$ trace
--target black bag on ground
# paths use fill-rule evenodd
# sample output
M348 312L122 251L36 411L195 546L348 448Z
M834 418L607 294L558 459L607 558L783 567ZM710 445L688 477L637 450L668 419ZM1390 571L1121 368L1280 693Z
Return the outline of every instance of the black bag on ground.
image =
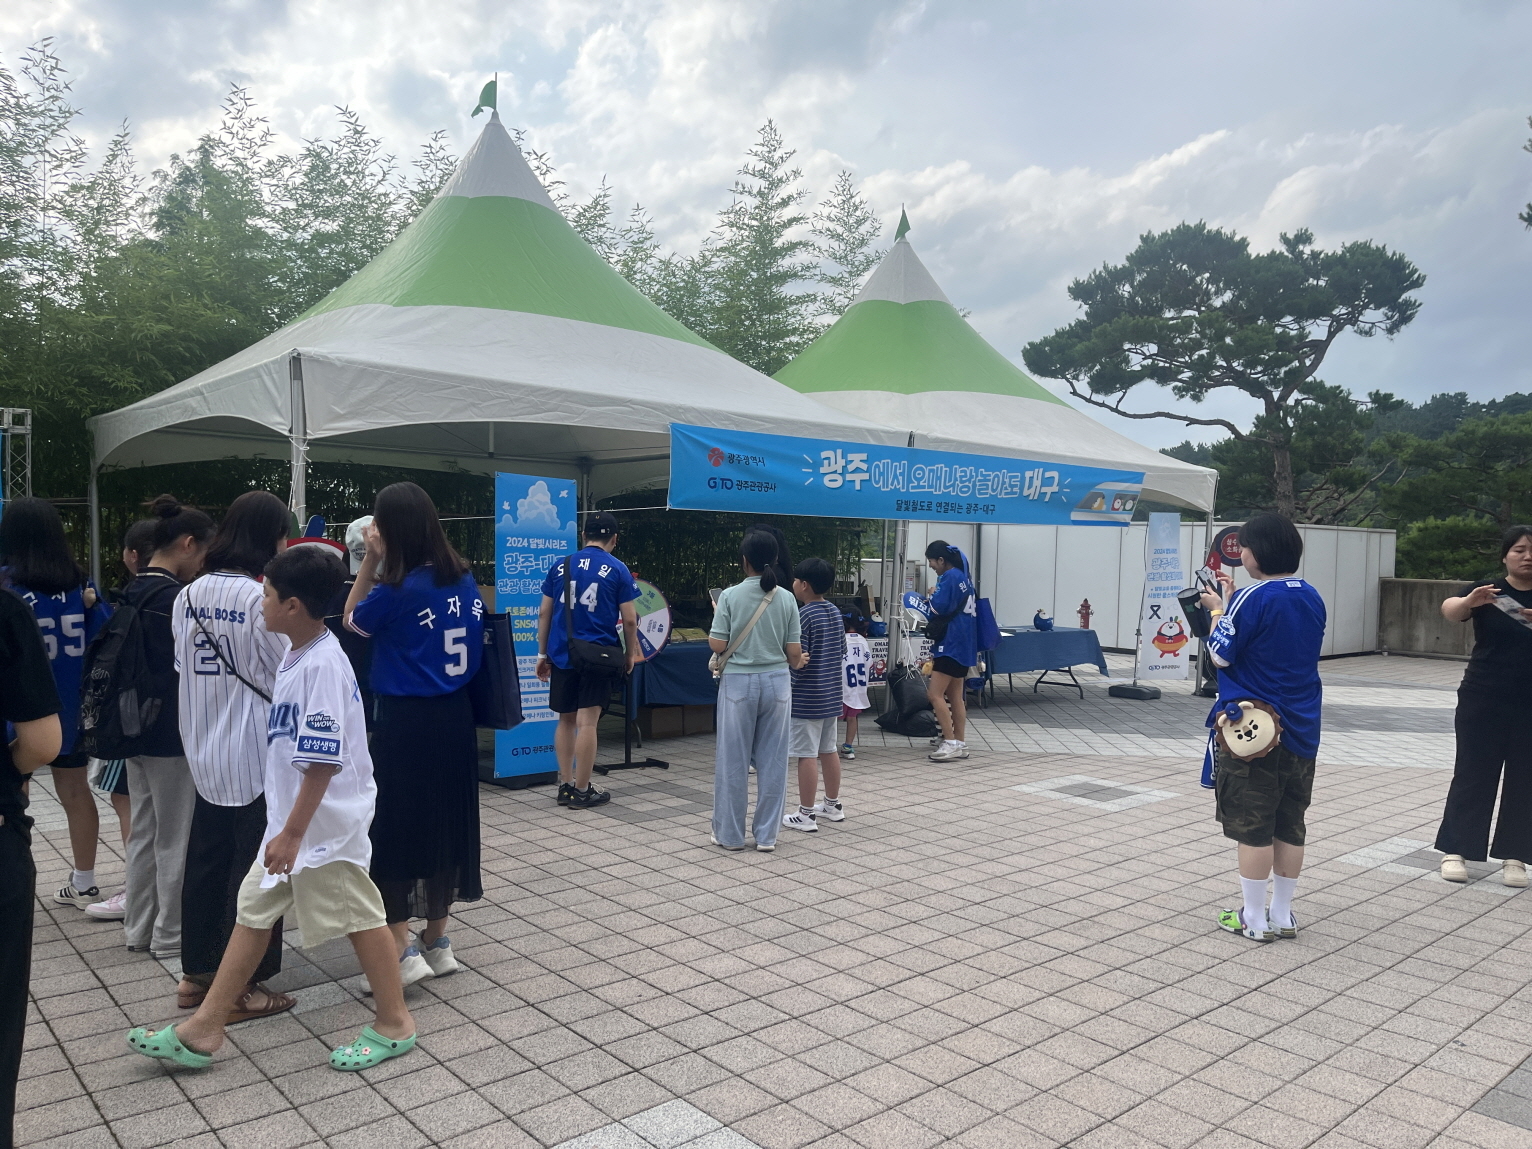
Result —
M918 671L899 664L888 671L887 686L887 707L875 721L882 728L892 733L918 738L935 736L939 728L927 694L925 679Z
M142 740L158 719L170 690L175 689L173 678L155 673L149 665L144 638L144 623L139 606L121 604L85 651L82 668L81 703L78 750L96 758L111 760L137 756Z
M565 606L568 650L572 669L585 674L620 676L626 673L626 656L622 647L583 640L576 637L573 623L575 600L572 577L572 566L576 555L572 555L564 560Z
M502 613L488 613L483 616L483 648L481 666L469 683L468 689L476 726L502 730L514 729L524 720L519 671L509 615Z

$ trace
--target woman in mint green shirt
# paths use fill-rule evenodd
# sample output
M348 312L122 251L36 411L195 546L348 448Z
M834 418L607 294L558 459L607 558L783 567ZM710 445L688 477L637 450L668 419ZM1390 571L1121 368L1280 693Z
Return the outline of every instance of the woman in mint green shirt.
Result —
M776 540L767 532L752 530L745 535L740 552L745 579L720 595L709 639L712 650L729 654L718 689L714 808L712 822L712 842L729 850L743 850L750 764L756 763L757 801L752 826L757 851L774 851L785 802L791 706L789 667L799 668L808 660L801 650L799 612L791 587L779 587L771 568L779 556ZM770 599L751 627L763 599Z

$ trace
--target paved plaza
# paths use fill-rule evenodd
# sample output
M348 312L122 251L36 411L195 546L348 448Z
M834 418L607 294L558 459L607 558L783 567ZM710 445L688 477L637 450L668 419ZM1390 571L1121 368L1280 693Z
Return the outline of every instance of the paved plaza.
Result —
M123 949L121 928L41 900L18 1141L86 1149L102 1146L560 1146L573 1149L997 1146L1002 1147L1512 1147L1532 1144L1532 982L1532 899L1503 888L1492 865L1472 865L1467 887L1440 881L1430 847L1451 771L1453 703L1462 663L1375 656L1325 662L1327 710L1295 940L1260 946L1217 930L1215 913L1239 901L1232 856L1198 780L1205 702L1173 683L1159 703L1110 699L1094 670L1080 673L1086 697L1017 680L970 723L971 760L936 766L918 746L864 723L861 753L846 769L846 822L806 835L784 831L776 854L726 853L708 845L712 740L705 736L651 743L672 768L611 775L612 804L579 813L558 809L549 790L482 789L486 899L463 909L450 931L464 971L407 991L422 1036L417 1051L361 1076L329 1071L327 1053L370 1019L347 943L296 951L275 983L301 999L293 1014L240 1025L209 1071L176 1071L128 1052L125 1029L175 1019L174 966ZM33 786L40 891L67 881L64 822L44 773ZM109 847L99 865L103 887L121 880L121 857Z

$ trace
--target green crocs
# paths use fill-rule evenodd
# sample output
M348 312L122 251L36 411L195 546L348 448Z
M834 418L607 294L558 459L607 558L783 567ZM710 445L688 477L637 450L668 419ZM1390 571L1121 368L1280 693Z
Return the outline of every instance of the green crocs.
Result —
M167 1026L157 1031L151 1031L144 1027L134 1028L127 1035L128 1044L137 1052L152 1058L167 1060L186 1068L199 1069L208 1067L213 1059L211 1055L198 1052L187 1047L178 1039L173 1026Z
M1225 910L1220 913L1218 920L1219 927L1227 931L1238 934L1254 941L1265 943L1276 941L1277 932L1269 928L1265 931L1258 933L1248 928L1243 921L1242 910Z
M356 1041L333 1051L330 1058L330 1066L338 1071L354 1072L371 1068L391 1058L401 1056L414 1048L417 1040L415 1035L402 1039L394 1040L382 1036L369 1026L364 1028Z

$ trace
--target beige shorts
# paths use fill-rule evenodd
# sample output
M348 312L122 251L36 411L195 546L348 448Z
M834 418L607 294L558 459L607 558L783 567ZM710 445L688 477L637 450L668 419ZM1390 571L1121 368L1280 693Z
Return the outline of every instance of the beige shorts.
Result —
M303 870L267 889L260 885L267 872L259 857L242 881L238 897L236 921L251 929L266 930L285 917L300 930L305 950L337 938L387 925L381 894L366 871L352 862L336 861Z

